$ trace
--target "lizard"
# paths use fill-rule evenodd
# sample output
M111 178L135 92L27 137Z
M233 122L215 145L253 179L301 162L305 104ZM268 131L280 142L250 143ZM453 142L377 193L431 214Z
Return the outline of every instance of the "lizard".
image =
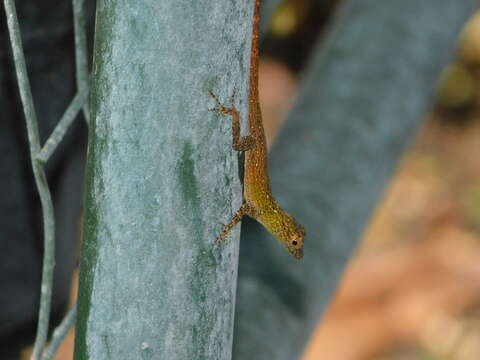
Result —
M216 101L216 107L207 110L232 117L232 146L234 150L245 152L244 177L243 191L244 201L216 240L224 240L232 228L246 215L258 221L275 237L284 245L294 258L299 259L303 257L303 245L306 234L304 228L295 219L279 206L272 194L268 173L267 156L267 147L259 101L258 79L259 65L259 40L260 0L254 0L253 23L251 46L249 85L248 122L249 134L245 136L240 136L240 115L234 104L235 92L232 96L230 105L226 106L222 104L217 96L210 91L210 95Z

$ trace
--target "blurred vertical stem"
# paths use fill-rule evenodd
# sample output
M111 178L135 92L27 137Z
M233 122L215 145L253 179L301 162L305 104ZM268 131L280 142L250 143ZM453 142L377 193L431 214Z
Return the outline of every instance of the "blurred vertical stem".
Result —
M35 181L40 197L43 215L44 236L43 261L41 291L39 313L36 337L32 357L33 360L39 360L46 342L49 324L52 291L55 245L54 241L55 233L55 227L52 201L44 169L41 162L36 158L40 151L40 143L37 120L22 46L20 30L14 0L5 0L4 3L8 27L22 104L26 121L31 160Z
M382 0L353 0L345 2L334 20L334 24L325 44L318 44L300 85L298 101L291 112L285 127L272 147L270 165L273 190L281 204L306 225L305 257L302 262L294 261L258 224L246 222L242 228L242 238L233 359L290 360L299 358L310 335L337 286L339 278L366 225L384 187L395 168L397 161L412 138L432 98L438 75L454 54L458 32L477 5L476 0L421 0L388 1Z
M50 343L48 347L45 351L42 357L42 360L49 360L53 359L60 346L68 333L68 332L74 323L76 319L77 309L76 303L67 313L62 321L53 332L52 337Z
M75 359L209 359L226 360L231 358L231 349L238 254L238 227L222 246L214 246L214 239L242 201L236 154L231 147L231 120L206 111L215 104L208 94L209 89L227 102L234 88L238 89L237 106L245 113L248 71L252 2L169 0L152 2L119 0L99 0L97 7L91 106L92 114L88 151L86 196L75 352Z
M88 54L86 30L85 17L85 0L72 0L75 41L76 76L78 92L82 93L88 90L89 83L88 68ZM89 104L88 101L83 105L83 114L88 125L90 116Z

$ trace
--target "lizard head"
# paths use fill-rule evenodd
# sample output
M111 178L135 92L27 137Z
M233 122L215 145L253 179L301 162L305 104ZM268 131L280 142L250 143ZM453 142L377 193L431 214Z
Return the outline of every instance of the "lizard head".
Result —
M304 241L306 234L304 227L298 224L293 217L286 213L282 211L278 211L276 219L271 226L267 227L273 234L287 249L294 258L299 259L303 258L303 247Z
M267 230L284 245L293 257L300 260L303 256L303 250L304 240L306 235L304 227L297 223L295 219L275 203L270 206L264 207L260 213L256 216L253 217L265 226Z
M293 228L289 233L289 235L285 244L287 248L293 257L300 260L303 256L303 249L304 239L306 234L304 227L296 223L292 217L293 222L292 224Z

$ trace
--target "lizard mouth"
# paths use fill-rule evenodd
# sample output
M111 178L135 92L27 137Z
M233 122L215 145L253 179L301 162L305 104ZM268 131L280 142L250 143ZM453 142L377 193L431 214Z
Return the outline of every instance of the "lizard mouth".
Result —
M303 258L303 248L298 248L300 249L293 249L292 248L291 253L295 259L299 259Z

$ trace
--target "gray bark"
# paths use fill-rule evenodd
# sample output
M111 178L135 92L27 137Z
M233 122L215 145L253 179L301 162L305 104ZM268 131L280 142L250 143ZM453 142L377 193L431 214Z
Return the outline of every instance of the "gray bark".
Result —
M233 359L290 360L299 358L310 335L337 286L339 278L399 158L415 132L431 100L439 72L453 55L459 30L475 8L476 1L439 0L353 0L343 6L324 46L319 43L309 67L304 74L297 102L271 152L270 166L273 190L280 203L306 226L305 258L300 262L295 260L256 223L243 222Z
M160 1L100 0L97 4L96 32L92 94L92 117L89 140L85 213L75 359L183 359L230 359L237 269L239 226L233 231L227 242L217 248L213 241L242 202L237 153L231 149L231 119L206 111L216 105L207 92L211 90L227 103L235 86L237 90L237 107L244 113L247 105L246 101L250 43L252 2L168 0Z

